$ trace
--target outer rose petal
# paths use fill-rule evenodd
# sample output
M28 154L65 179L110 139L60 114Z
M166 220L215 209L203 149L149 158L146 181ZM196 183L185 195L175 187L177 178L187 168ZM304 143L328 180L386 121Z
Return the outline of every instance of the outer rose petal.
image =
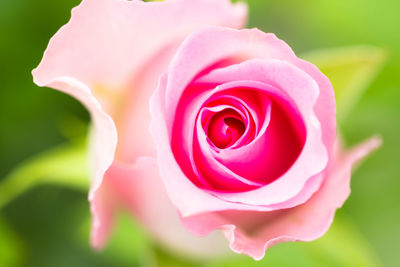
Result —
M140 71L147 60L176 40L180 40L196 29L212 25L221 25L233 27L242 27L246 16L246 6L242 4L231 5L229 0L168 0L161 2L149 2L122 0L83 0L81 4L72 10L72 16L67 25L63 26L51 40L41 63L36 71L35 75L38 80L46 80L57 77L66 76L72 76L86 84L93 90L96 85L100 85L105 89L112 91L123 90L127 82L131 80L133 75Z
M54 88L70 95L80 101L90 112L93 123L93 131L91 143L91 151L90 151L92 162L92 175L94 178L92 182L92 190L95 190L100 187L103 175L112 162L114 153L117 143L117 132L113 120L102 108L100 104L86 85L75 79L70 77L58 77L55 79L46 81L45 83L39 80L34 76L35 83L40 86L46 86Z
M257 260L262 259L265 254L265 250L274 245L282 242L291 241L312 241L322 236L329 228L332 222L336 209L340 208L350 193L350 179L352 166L379 146L381 142L379 138L371 138L371 139L344 153L338 149L335 154L334 160L329 167L327 177L320 189L304 204L293 208L280 210L269 212L259 212L239 211L235 210L202 214L192 217L182 218L183 222L188 229L195 234L200 235L205 235L217 228L221 229L229 241L231 249L236 252L245 254L250 256Z
M149 116L148 111L148 100L156 85L159 75L165 70L174 51L181 41L192 31L211 25L241 27L246 20L247 8L243 3L231 4L229 0L169 0L161 2L149 2L121 0L83 0L79 6L73 9L71 20L57 32L50 41L41 63L33 72L34 82L40 86L49 86L69 94L81 101L89 110L94 123L92 156L94 160L92 183L89 198L92 202L93 226L92 240L96 247L102 246L110 228L113 203L100 194L109 191L105 188L99 191L105 172L112 164L117 146L117 128L119 137L118 146L118 159L127 162L134 163L138 156L152 155L154 148L148 133Z
M104 227L105 232L100 232L92 238L94 242L103 242L103 238L107 235L107 228L112 224L108 221L112 216L116 206L128 209L132 214L132 216L137 217L146 229L151 232L153 237L158 241L174 251L186 256L197 257L201 259L229 254L229 249L222 233L216 232L208 236L200 238L192 235L183 227L175 208L172 204L166 193L165 188L160 178L156 159L143 157L138 159L136 165L131 165L113 164L111 168L107 171L104 185L101 190L108 190L101 195L104 199L97 199L100 205L99 216L104 215ZM114 203L110 202L111 199Z

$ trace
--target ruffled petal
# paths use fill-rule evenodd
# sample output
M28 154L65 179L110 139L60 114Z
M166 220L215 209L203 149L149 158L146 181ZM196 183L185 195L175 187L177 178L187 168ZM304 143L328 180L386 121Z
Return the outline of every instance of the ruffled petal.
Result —
M182 218L185 227L193 233L199 235L205 235L217 228L221 229L229 241L231 249L236 252L246 254L259 261L264 257L266 249L278 243L289 241L312 241L322 236L329 228L333 220L336 210L341 207L348 196L350 192L350 184L351 168L360 160L378 147L381 142L379 138L372 138L347 152L343 152L338 149L335 153L334 161L329 167L327 177L320 189L304 204L293 208L280 210L269 212L262 212L240 211L235 210L202 214L195 216Z

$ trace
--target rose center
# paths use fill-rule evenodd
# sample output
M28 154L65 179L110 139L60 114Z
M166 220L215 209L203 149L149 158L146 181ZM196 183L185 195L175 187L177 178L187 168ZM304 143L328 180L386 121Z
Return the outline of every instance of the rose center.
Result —
M222 149L228 147L232 145L242 136L245 131L245 126L239 115L235 111L230 110L230 112L220 112L214 115L211 119L207 130L207 134L209 138L215 146Z

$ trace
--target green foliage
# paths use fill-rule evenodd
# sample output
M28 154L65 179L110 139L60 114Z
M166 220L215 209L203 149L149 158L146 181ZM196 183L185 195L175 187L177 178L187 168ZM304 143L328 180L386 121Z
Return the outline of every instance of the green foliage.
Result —
M89 182L88 160L85 143L81 142L76 144L67 144L53 149L33 157L22 163L5 178L0 182L0 208L16 197L32 187L41 184L53 184L82 189L87 191Z
M338 119L340 123L348 114L357 102L363 93L375 78L381 69L386 58L386 52L379 48L371 46L350 46L347 47L319 50L302 55L303 58L313 63L330 79L335 91Z
M22 256L24 251L23 252L22 245L19 239L16 235L10 228L1 215L0 218L0 266L16 266L22 264L23 258Z
M118 218L115 229L104 252L112 258L118 258L120 262L124 263L127 266L141 265L139 266L152 266L155 260L154 258L153 245L146 231L138 222L134 220L130 214L125 213L121 213ZM82 242L87 242L87 234L90 230L89 223L89 217L84 226L83 231L79 236Z

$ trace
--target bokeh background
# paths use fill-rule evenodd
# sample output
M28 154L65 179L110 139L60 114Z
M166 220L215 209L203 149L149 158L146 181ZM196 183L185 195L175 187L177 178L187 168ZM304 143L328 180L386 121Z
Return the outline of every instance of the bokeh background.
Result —
M230 259L215 261L190 260L183 255L176 255L152 242L136 224L123 216L107 249L100 253L92 251L88 242L90 217L85 184L66 186L51 182L34 185L5 185L12 171L27 160L34 159L37 154L59 145L72 143L86 133L89 117L85 109L71 97L49 89L36 87L32 81L31 71L39 62L50 37L69 19L71 8L79 4L80 0L0 0L0 249L0 266L221 266L399 266L400 254L400 77L400 0L310 0L302 1L248 0L250 12L249 26L272 32L286 41L298 55L312 50L353 45L371 45L383 49L387 60L355 106L340 121L341 133L349 146L377 133L383 137L384 145L366 160L355 172L352 179L352 194L338 214L332 229L322 240L310 243L293 243L279 245L268 251L265 259L257 263L245 257L234 256ZM28 181L33 173L27 170L20 176L25 176ZM5 196L14 190L16 193L5 200Z

